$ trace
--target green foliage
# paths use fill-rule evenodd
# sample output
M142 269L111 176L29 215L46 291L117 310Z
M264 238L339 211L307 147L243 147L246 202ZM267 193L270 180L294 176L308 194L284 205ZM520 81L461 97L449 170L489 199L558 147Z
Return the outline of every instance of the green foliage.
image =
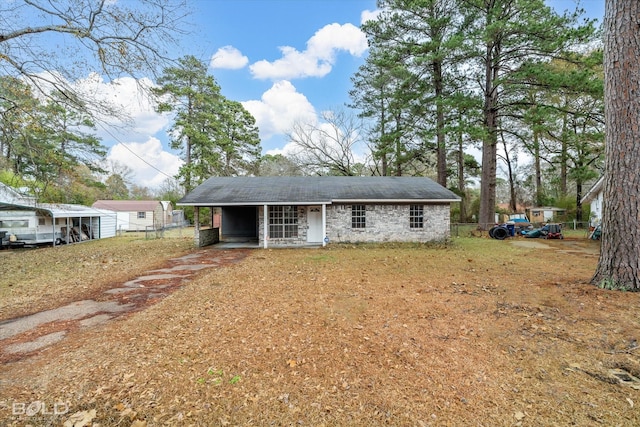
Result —
M437 0L385 0L378 3L383 11L376 20L369 21L362 27L369 39L370 51L366 62L353 77L354 88L350 93L353 105L362 111L362 116L374 121L371 134L372 154L380 175L400 175L423 169L415 166L417 162L429 168L435 163L439 182L446 185L446 146L447 126L451 121L457 103L452 100L460 98L465 92L458 87L454 57L462 42L460 22L456 21L454 2Z
M177 201L181 199L184 195L184 189L180 187L177 180L168 178L163 183L156 192L156 198L165 201L171 201L175 207Z
M184 163L178 175L187 192L195 186L211 176L221 176L242 175L255 168L261 149L255 119L237 102L229 100L220 94L220 89L213 76L207 74L207 65L192 56L185 56L178 61L178 66L165 68L164 73L158 80L159 87L153 91L159 100L157 112L175 112L175 120L171 130L172 137L171 148L181 150Z
M378 3L383 10L376 20L370 21L363 26L371 47L366 62L353 77L352 106L359 108L363 116L373 122L370 142L377 172L383 175L416 173L415 162L422 162L426 168L437 165L439 182L442 164L447 177L456 180L457 194L464 194L468 179L478 171L482 173L482 213L492 223L499 157L509 171L512 202L521 201L518 192L520 182L527 182L538 203L568 192L568 183L574 183L577 188L600 171L602 151L602 50L598 49L585 53L578 48L598 38L593 20L578 21L582 11L558 15L541 0L384 0ZM534 170L541 176L544 169L563 171L555 193L541 187L550 179L535 180L520 176ZM469 148L480 146L484 152L482 168L467 161ZM518 164L518 153L524 150L536 159L533 169L526 169ZM447 155L441 158L443 147Z
M8 169L0 170L0 181L8 186L15 188L27 187L26 181L20 176L15 174L14 172Z
M621 283L610 277L601 280L596 285L601 289L609 290L628 291L632 291L633 287L629 285Z
M113 200L124 200L128 199L129 195L129 190L123 177L119 174L110 174L105 181L104 199Z
M10 77L0 77L0 152L2 156L0 167L4 168L7 184L20 187L25 186L42 202L70 202L90 200L94 191L86 191L86 187L96 188L96 177L86 175L85 170L90 174L105 172L98 166L104 159L107 151L98 138L82 129L95 129L94 125L89 116L68 103L64 96L53 91L45 101L35 97L28 86L21 81Z

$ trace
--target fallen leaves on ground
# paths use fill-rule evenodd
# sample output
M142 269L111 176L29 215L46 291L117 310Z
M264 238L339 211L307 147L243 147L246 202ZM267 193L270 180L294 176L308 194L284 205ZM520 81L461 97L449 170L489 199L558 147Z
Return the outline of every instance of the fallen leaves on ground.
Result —
M640 359L637 353L639 294L601 290L587 283L597 263L597 242L548 241L549 249L532 249L489 239L457 239L447 245L348 245L314 249L257 250L239 264L202 272L193 281L145 311L74 334L36 356L1 367L0 418L8 425L60 425L71 415L11 415L11 402L67 402L70 414L96 410L94 422L103 425L283 425L344 426L407 425L640 425L640 417L635 406L639 391L610 375L612 369L640 377Z

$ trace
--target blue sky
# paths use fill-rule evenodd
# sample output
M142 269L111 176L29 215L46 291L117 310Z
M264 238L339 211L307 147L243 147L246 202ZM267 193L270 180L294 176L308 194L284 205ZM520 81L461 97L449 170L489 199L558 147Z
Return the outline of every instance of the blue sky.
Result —
M284 134L297 118L314 121L322 110L339 108L349 101L350 78L366 58L366 40L358 28L375 10L376 0L194 0L189 33L183 41L181 51L176 51L176 57L191 54L210 64L210 70L227 98L241 102L255 117L261 133L263 152L282 152L287 142ZM147 102L128 102L136 125L133 129L100 133L104 143L110 148L109 158L134 168L136 184L155 188L168 176L174 175L180 165L178 154L168 148L167 128L170 124L169 118L154 114ZM584 0L580 3L587 11L587 16L602 19L604 12L604 0ZM136 91L134 82L125 80L120 82L118 93L123 100ZM560 11L576 7L574 0L546 0L548 4Z
M197 23L205 32L202 42L205 51L212 52L211 70L226 97L243 102L262 124L263 149L267 151L283 147L281 132L287 120L274 122L267 117L274 108L279 119L290 119L289 114L299 112L306 116L324 110L338 107L348 101L350 77L362 63L366 54L366 37L358 30L363 20L375 10L375 0L202 0L195 2L206 12L198 17ZM230 51L247 58L243 68L230 69ZM272 97L262 97L266 93Z

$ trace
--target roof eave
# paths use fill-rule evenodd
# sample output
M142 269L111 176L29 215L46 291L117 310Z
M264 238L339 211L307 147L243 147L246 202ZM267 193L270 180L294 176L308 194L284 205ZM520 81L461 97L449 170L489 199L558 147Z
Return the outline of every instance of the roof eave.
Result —
M581 204L588 203L589 203L594 200L601 191L604 183L604 176L601 176L596 182L587 192L582 198L581 200Z
M214 207L237 206L253 206L274 205L324 205L331 204L331 201L288 201L284 202L262 201L251 201L249 202L213 202L209 203L197 202L192 203L186 202L177 202L176 205L179 206L208 207L214 206Z
M365 204L394 203L408 204L425 203L450 203L461 202L460 198L452 199L334 199L330 201L294 201L278 202L271 201L231 202L213 202L209 203L197 202L176 202L177 206L207 207L244 206L257 206L270 205L274 206L289 205L328 205L334 203L354 203Z
M372 204L379 203L400 203L405 204L409 203L413 204L420 203L447 203L460 202L461 200L459 197L454 199L334 199L332 203L358 203L363 204L368 203Z

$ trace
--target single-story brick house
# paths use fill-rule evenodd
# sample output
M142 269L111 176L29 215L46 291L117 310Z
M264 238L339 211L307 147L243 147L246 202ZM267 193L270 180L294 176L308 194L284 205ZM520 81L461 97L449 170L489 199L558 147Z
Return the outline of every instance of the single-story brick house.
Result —
M209 244L218 240L237 239L255 240L260 247L277 246L325 245L330 242L386 242L390 241L421 242L446 240L450 235L450 204L461 200L454 193L428 178L420 177L361 177L312 176L306 177L211 177L179 201L177 205L194 207L196 241L200 245ZM199 230L199 207L220 208L222 215L220 230Z
M172 203L168 201L146 200L98 200L91 207L102 209L108 209L117 212L117 230L122 231L144 231L150 228L157 230L162 229L171 225L173 220L173 207Z

